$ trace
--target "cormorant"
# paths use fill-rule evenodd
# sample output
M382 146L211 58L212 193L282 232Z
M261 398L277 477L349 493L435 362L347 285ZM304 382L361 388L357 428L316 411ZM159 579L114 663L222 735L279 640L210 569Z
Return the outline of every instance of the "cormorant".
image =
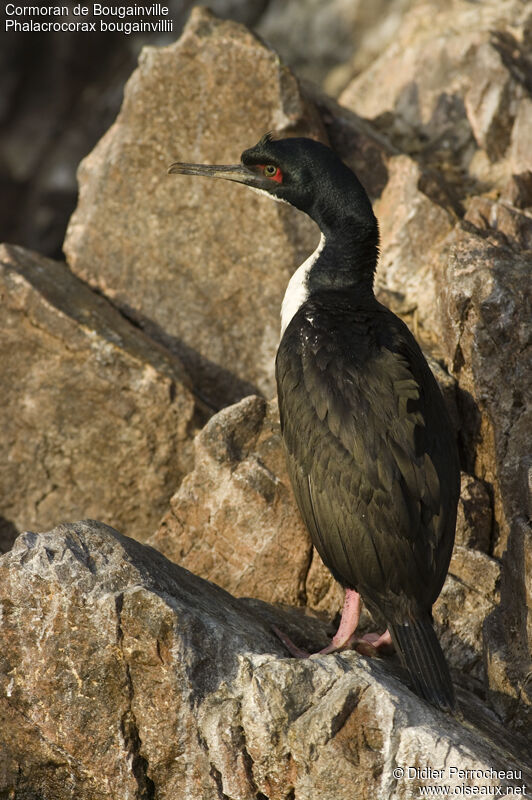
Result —
M366 637L377 647L393 642L417 693L439 708L452 710L455 700L448 668L433 627L431 609L444 584L453 546L459 486L459 466L454 435L441 392L414 337L403 322L375 298L373 284L378 255L378 225L368 197L358 178L329 147L308 138L274 139L269 133L255 146L242 152L240 165L217 166L174 163L168 172L234 180L292 205L309 215L321 229L321 240L315 252L292 275L282 305L281 339L275 363L282 434L285 443L289 473L297 502L316 549L334 577L347 591L339 630L324 653L343 648L354 642L361 596L376 619L386 624L386 634Z

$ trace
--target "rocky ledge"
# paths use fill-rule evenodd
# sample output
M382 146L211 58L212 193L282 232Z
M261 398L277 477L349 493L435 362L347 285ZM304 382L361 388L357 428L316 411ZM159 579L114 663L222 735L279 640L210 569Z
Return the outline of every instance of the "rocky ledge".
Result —
M324 640L324 626L317 620L254 600L240 600L167 560L164 556L100 523L87 521L62 525L47 534L24 533L0 562L0 738L2 758L0 789L1 797L95 800L102 798L237 800L307 800L318 798L411 798L419 796L419 785L477 786L492 794L498 788L532 786L532 774L522 753L507 751L505 732L466 690L459 691L460 710L455 719L432 708L410 692L395 661L367 658L352 651L302 660L289 658L270 629L273 622L305 644L319 646Z

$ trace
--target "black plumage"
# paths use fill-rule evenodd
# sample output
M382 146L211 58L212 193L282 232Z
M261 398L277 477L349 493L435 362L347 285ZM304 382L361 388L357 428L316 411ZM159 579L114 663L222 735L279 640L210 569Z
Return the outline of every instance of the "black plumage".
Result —
M242 163L234 168L176 164L172 171L225 177L258 188L303 210L317 222L324 238L314 260L309 261L292 288L294 297L288 297L283 333L275 361L282 432L286 448L289 472L297 502L311 538L326 566L345 588L358 591L376 618L385 622L417 692L441 709L454 707L454 694L447 666L433 628L431 610L445 579L453 545L459 485L459 468L454 438L442 395L419 347L406 325L376 300L372 286L378 251L378 228L367 194L354 174L328 147L307 139L274 140L265 136L257 146L242 153Z

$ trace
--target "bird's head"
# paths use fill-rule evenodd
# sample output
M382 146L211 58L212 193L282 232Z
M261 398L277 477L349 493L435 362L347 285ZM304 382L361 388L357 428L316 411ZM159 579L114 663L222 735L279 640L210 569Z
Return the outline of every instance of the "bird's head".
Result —
M376 226L370 202L362 186L354 174L331 149L319 142L306 138L292 138L276 139L268 133L255 146L243 151L239 165L213 165L191 164L177 162L171 165L169 172L173 173L211 177L239 182L279 200L287 202L311 216L325 232L346 217L356 219L360 226Z

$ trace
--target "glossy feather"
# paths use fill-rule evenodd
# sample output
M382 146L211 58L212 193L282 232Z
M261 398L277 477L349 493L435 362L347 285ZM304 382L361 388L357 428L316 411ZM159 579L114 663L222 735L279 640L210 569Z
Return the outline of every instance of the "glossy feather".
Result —
M389 622L401 623L427 614L442 588L453 544L459 472L454 443L449 436L450 425L440 390L418 346L406 326L373 298L361 302L356 296L337 292L314 294L295 315L280 344L276 362L280 415L290 474L299 507L315 545L325 564L344 586L358 590L372 610Z

